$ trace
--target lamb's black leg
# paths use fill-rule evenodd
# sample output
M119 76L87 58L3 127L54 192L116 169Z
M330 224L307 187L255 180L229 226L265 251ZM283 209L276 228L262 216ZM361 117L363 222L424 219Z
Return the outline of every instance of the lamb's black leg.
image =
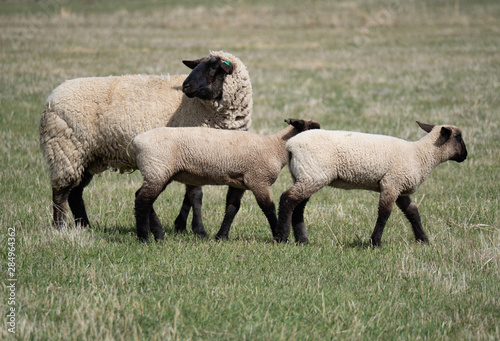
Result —
M187 219L192 206L191 201L189 195L189 189L187 184L186 186L186 190L183 202L179 213L174 223L176 233L186 233L187 231L186 227L187 223Z
M381 239L385 226L390 215L392 211L393 205L397 196L396 196L391 193L386 191L382 191L379 199L378 216L375 227L370 240L373 246L381 246Z
M83 177L79 185L70 190L68 201L69 205L74 217L75 225L85 227L90 225L88 217L86 211L85 204L83 198L83 191L85 187L89 184L93 177L93 175L85 171Z
M155 208L152 208L149 216L150 226L151 233L154 235L156 241L159 241L164 240L164 232L160 221L154 209Z
M221 240L228 239L228 235L230 228L235 216L239 210L240 206L241 200L246 190L232 187L229 187L226 197L226 206L224 218L220 229L217 234L215 238Z
M396 201L397 206L402 210L408 220L411 224L414 234L416 241L426 243L428 243L428 239L425 232L424 232L417 206L411 199L410 196L400 196Z
M297 243L304 244L309 244L308 236L307 233L304 221L304 213L305 207L309 199L306 199L297 205L293 212L292 216L291 221L293 228L294 236Z
M153 235L154 235L156 241L160 240L164 240L164 232L160 221L153 207L151 207L151 210L149 216L149 220L150 230ZM136 200L140 190L140 188L135 194Z
M52 191L53 199L52 197L53 203L53 220L52 225L55 227L60 228L65 226L67 217L67 206L66 206L68 199L69 194L71 190L71 187L68 187L60 189L53 188Z
M202 220L201 208L202 206L202 199L203 195L201 187L191 186L186 186L187 193L188 195L193 209L192 226L193 233L198 236L205 237L207 236Z
M273 238L273 241L277 240L279 235L278 226L278 222L275 205L272 200L272 195L269 187L264 187L260 188L252 188L252 190L259 206L268 220L271 230Z
M193 208L192 229L194 233L201 236L205 236L207 235L203 226L201 213L202 199L203 194L202 192L202 188L197 186L186 185L186 191L182 205L179 214L174 223L176 233L186 233L187 219L189 215L190 209Z
M305 244L309 243L303 217L305 207L309 199L312 195L323 187L323 184L319 182L313 183L308 183L296 182L292 187L283 193L280 199L279 209L278 226L277 230L278 236L277 241L286 242L290 233L290 227L293 222L294 234L297 243L301 243Z
M153 204L163 189L155 186L150 186L146 183L136 192L135 207L135 212L137 232L138 237L140 240L147 241L151 230L151 217L153 220L158 219L153 209ZM153 221L153 229L157 228L155 220Z
M279 209L278 223L277 227L276 236L272 238L274 241L283 242L287 242L291 227L292 215L297 205L303 200L296 198L295 193L295 189L293 185L291 188L283 193L280 198Z

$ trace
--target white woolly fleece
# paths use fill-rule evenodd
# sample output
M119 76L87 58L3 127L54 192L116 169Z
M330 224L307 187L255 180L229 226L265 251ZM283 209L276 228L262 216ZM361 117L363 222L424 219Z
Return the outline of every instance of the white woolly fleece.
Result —
M447 159L448 151L435 145L438 139L441 126L436 126L431 132L418 141L412 142L389 136L343 131L313 130L304 132L289 140L285 146L290 156L289 161L289 168L295 183L303 183L305 188L312 193L325 186L347 189L362 189L380 192L382 188L390 186L394 191L403 195L408 195L414 193L425 179L436 166Z
M223 86L223 97L221 102L211 101L206 101L208 105L216 108L214 115L218 117L212 124L207 127L214 127L223 129L238 130L247 130L251 124L251 114L253 106L252 93L252 88L247 68L238 58L233 55L223 51L211 51L209 55L219 57L223 60L230 62L233 66L233 72L226 76Z
M226 76L223 88L223 97L221 101L208 101L195 98L190 99L182 93L182 83L188 75L179 75L167 77L150 75L135 75L83 78L66 81L53 90L46 102L40 123L40 144L42 152L49 165L52 187L57 189L78 185L85 169L94 175L110 168L122 171L137 169L134 159L128 147L134 137L138 134L151 129L164 126L185 127L205 126L224 129L247 130L251 123L252 99L252 88L246 67L240 60L231 54L221 51L209 53L233 63L233 73Z
M285 146L287 140L299 132L292 126L289 126L272 135L262 135L245 131L216 130L202 127L186 128L163 127L154 129L138 135L134 138L132 146L137 157L137 164L146 182L155 184L161 187L171 179L184 183L197 186L210 185L230 185L237 188L268 191L268 188L272 185L287 162Z

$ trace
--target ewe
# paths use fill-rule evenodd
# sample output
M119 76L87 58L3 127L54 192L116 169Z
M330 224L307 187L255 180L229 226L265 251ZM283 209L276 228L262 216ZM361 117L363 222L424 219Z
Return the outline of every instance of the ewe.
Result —
M289 168L294 180L293 186L282 194L279 206L278 241L287 241L292 223L296 243L309 243L303 217L304 209L310 196L325 186L347 189L362 189L380 192L378 216L371 240L372 245L379 246L384 228L392 210L395 201L411 224L416 240L422 242L429 242L422 226L417 207L408 196L415 192L419 186L437 165L448 160L461 162L466 159L467 151L459 128L452 126L435 126L417 122L428 134L417 142L410 142L393 137L353 132L320 130L306 132L291 139L286 145L289 158Z
M165 76L135 75L71 79L58 86L47 99L40 123L40 143L42 152L49 166L53 198L53 226L63 226L66 220L66 202L68 201L76 223L85 226L89 224L82 194L94 175L110 168L122 172L137 169L135 159L128 148L133 138L138 134L151 129L164 126L200 126L234 130L247 130L251 123L252 99L252 88L246 67L239 59L226 52L219 51L194 61L184 61L185 65L194 70L188 75ZM201 189L187 186L184 204L175 226L180 231L184 230L190 202L201 200ZM196 234L206 235L205 230L194 230ZM152 218L157 219L153 211Z
M274 238L276 238L276 228L277 220L275 208L271 195L270 188L287 162L285 144L289 139L305 130L321 128L317 122L308 120L286 119L289 126L273 135L265 136L249 132L220 130L205 128L157 128L134 137L132 144L136 157L136 163L144 178L144 183L136 193L135 210L138 237L143 240L147 240L150 231L158 239L163 239L164 235L160 222L151 214L155 200L171 181L176 181L193 186L214 185L228 185L225 216L216 239L227 239L231 223L239 209L242 196L246 190L251 190L269 222ZM200 210L199 203L194 203L193 211Z

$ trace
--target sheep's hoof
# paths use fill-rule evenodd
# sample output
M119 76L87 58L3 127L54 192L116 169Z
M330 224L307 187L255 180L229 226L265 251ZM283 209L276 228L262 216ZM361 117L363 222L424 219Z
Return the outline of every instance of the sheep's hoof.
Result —
M186 223L184 220L177 218L174 223L175 228L175 232L178 233L186 233L187 231L186 227Z
M309 245L310 243L308 239L306 238L304 239L300 239L296 241L296 244L299 245Z
M370 242L371 246L376 247L380 247L381 245L381 240L376 240L372 238L371 237Z
M160 243L164 241L164 236L158 237L155 236L155 242L160 242Z
M274 239L273 237L273 243L286 243L284 244L288 243L288 238L279 237L275 237Z
M148 236L138 236L139 241L143 243L148 243L148 238L149 240Z
M83 218L79 218L74 220L75 226L78 228L90 228L90 221L89 223L88 219Z
M220 241L228 240L228 238L229 240L228 235L216 235L215 238L215 240Z
M155 241L160 241L164 240L164 236L165 234L162 228L159 229L151 231L155 239Z
M208 236L208 235L204 230L202 231L193 231L194 235L199 238L207 238Z

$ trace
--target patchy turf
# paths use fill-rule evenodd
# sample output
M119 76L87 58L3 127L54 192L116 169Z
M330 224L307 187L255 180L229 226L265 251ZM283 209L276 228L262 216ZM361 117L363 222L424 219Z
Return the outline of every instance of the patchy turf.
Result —
M496 1L373 1L335 2L319 0L282 2L254 1L216 1L207 7L199 2L135 2L57 1L0 3L0 232L1 268L5 272L0 295L0 310L7 321L11 306L15 309L15 334L10 333L8 323L1 323L1 338L66 340L71 339L239 339L500 339L500 231L499 227L500 155L500 23L500 4ZM165 243L144 245L136 240L133 213L134 192L141 186L141 174L121 175L107 172L95 178L85 193L92 229L51 229L51 201L48 171L38 147L38 124L44 102L52 89L64 80L77 77L143 73L148 74L189 73L180 60L199 57L220 48L239 56L248 67L254 90L253 131L269 134L284 127L283 119L294 116L315 119L326 129L344 129L385 134L414 140L424 136L414 120L437 124L446 123L461 126L470 157L462 164L449 162L438 167L415 195L431 245L414 244L410 228L400 211L391 215L379 249L367 247L377 213L377 193L324 189L312 197L305 214L311 246L272 245L270 230L251 193L245 196L227 243L212 240L222 220L225 188L211 187L204 188L204 222L211 237L207 241L173 233L173 222L182 200L183 186L172 183L154 204L167 232ZM292 184L286 168L272 189L275 200ZM9 249L15 249L15 275L9 278ZM8 286L16 279L14 301Z

